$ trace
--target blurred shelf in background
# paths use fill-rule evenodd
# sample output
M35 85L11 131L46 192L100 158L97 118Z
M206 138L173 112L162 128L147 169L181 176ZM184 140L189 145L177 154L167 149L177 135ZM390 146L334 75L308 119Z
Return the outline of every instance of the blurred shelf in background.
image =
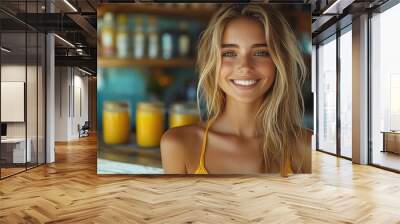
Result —
M161 168L162 166L160 148L158 147L153 147L145 148L141 147L136 144L136 133L131 133L131 140L126 144L114 144L116 145L105 144L101 137L98 141L99 147L97 153L98 159L102 159L111 161L115 161L133 165L145 166L150 167L157 168ZM100 137L104 133L98 132Z
M198 4L198 7L190 7L186 4L181 6L177 5L157 4L142 4L134 3L136 4L128 3L120 3L106 4L108 3L100 5L102 6L98 8L97 13L98 17L103 16L106 12L121 13L133 13L154 14L160 16L165 16L179 18L183 17L188 18L199 20L203 20L208 21L213 14L215 12L216 8L209 6L205 7L204 5Z
M192 67L196 64L194 59L172 59L168 60L160 59L131 59L109 58L105 58L99 57L98 60L98 66L103 68L118 67L130 67L137 66L154 67L165 68L172 67L170 68L185 67Z

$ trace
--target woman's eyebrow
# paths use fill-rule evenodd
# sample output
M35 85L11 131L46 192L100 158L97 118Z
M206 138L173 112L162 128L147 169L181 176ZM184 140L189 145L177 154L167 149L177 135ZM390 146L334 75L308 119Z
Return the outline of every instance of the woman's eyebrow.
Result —
M234 44L222 44L222 48L238 48L238 45Z
M236 48L240 47L236 44L222 44L222 46L220 47L225 48ZM253 48L262 47L267 47L267 44L263 43L264 44L253 44L252 46Z
M268 47L267 44L263 43L265 44L255 44L252 46L253 48L256 47Z

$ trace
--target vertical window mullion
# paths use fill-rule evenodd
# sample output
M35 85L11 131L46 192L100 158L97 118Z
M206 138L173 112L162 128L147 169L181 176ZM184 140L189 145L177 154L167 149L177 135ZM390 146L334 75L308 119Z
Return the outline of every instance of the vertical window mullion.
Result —
M316 66L315 70L316 74L315 78L316 86L315 94L316 94L316 115L316 131L315 129L316 136L315 141L316 139L316 150L320 149L319 148L319 52L319 44L317 44L315 49L316 55Z
M341 156L341 128L340 107L340 101L341 103L340 92L341 73L340 58L340 37L341 33L340 30L337 30L336 35L336 152L337 156Z
M27 84L28 80L27 76L28 68L28 49L27 51L28 45L28 27L26 22L25 24L25 86L24 90L25 90L24 96L25 95L24 106L24 110L25 130L25 170L27 170L27 151L28 147L27 134L27 126L28 122L27 115L27 90L28 86ZM27 21L27 0L25 2L25 21Z

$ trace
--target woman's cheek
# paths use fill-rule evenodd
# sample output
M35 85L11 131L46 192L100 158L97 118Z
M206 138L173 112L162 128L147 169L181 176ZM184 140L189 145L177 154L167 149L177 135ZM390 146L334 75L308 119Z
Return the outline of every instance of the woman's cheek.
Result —
M221 64L220 74L223 76L224 76L231 73L231 72L233 68L232 64L231 62L223 61Z
M231 66L233 64L234 60L230 59L224 59L224 57L221 61L221 66Z
M266 75L264 76L273 77L274 79L276 72L276 68L274 64L275 63L269 62L264 62L262 65L261 63L259 67L258 65L258 71L262 71L261 75L262 74Z

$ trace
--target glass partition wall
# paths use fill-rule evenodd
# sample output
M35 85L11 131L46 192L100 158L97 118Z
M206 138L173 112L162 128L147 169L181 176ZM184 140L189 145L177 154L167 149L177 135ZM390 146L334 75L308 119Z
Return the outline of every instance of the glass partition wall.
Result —
M318 104L318 116L317 120L318 124L318 128L317 149L330 153L336 154L336 139L337 141L336 135L337 131L336 126L336 81L337 77L336 66L336 36L332 36L320 44L317 49L318 73L317 79L318 85L317 90L318 98L317 96Z
M0 4L0 45L1 49L0 64L0 80L1 84L0 89L1 102L0 109L1 133L0 156L0 178L2 179L15 174L45 163L45 60L46 56L45 49L45 34L17 19L27 13L18 13L15 15L8 13L2 8L6 2ZM41 1L35 1L31 2L21 1L17 5L20 11L31 13L38 13Z
M400 3L384 11L374 13L371 18L371 29L370 33L371 37L371 52L370 97L370 139L372 144L370 146L370 163L380 167L400 172L400 77L400 64L398 58L398 52L400 52L400 33L397 27L400 20Z
M351 144L352 140L352 77L352 45L351 24L318 44L316 48L316 70L317 74L316 78L317 86L317 139L317 150L349 159L352 157L352 148Z
M397 55L400 50L400 32L396 28L400 19L400 4L396 1L389 1L370 12L369 16L368 49L369 54L368 65L368 115L369 141L368 164L400 173L400 66ZM317 150L326 152L349 159L352 158L352 51L352 29L350 25L329 38L316 45L317 108Z
M340 105L339 109L340 113L340 156L348 158L352 158L352 38L351 25L341 31L340 42L339 54L340 82L339 80L340 85L339 90L340 98Z

